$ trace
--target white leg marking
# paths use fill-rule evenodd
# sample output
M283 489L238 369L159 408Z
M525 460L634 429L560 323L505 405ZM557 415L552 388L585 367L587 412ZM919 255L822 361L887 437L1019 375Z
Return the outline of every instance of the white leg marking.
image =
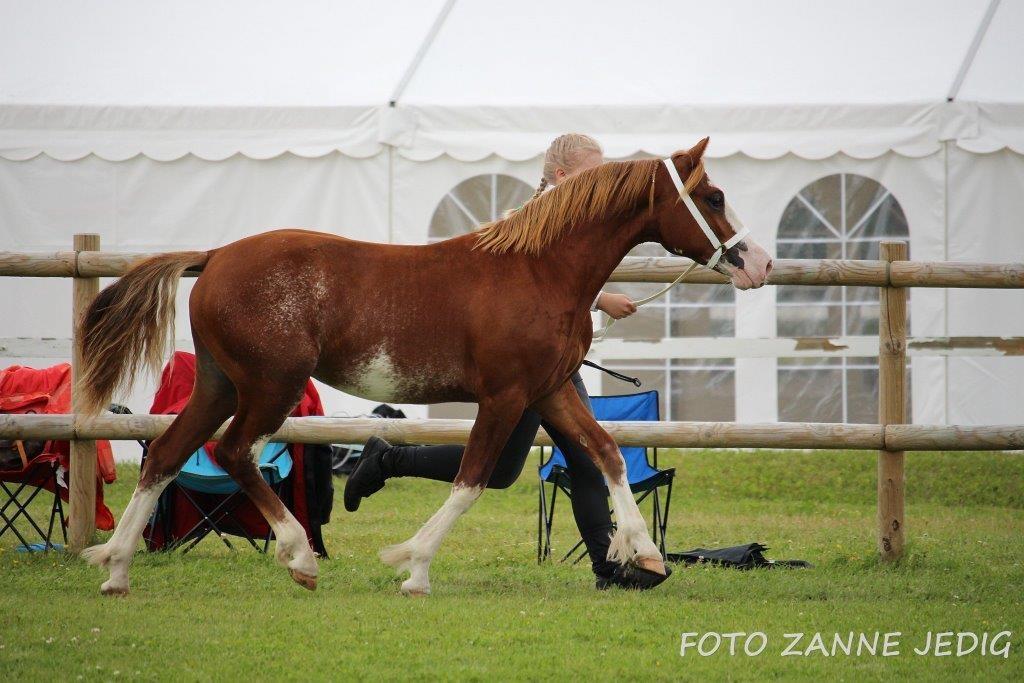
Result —
M318 577L318 565L310 547L304 529L291 512L285 508L285 515L283 519L266 519L273 530L276 541L275 560L281 565L312 577ZM270 439L271 434L265 434L254 441L250 449L250 456L253 463L258 467L261 455Z
M429 566L441 543L459 517L467 511L481 494L484 487L453 487L451 494L444 504L421 528L411 539L403 543L384 548L380 554L382 561L394 567L400 572L408 570L411 576L401 586L402 593L409 595L424 595L430 593Z
M617 527L610 544L607 559L624 565L635 558L647 558L661 560L660 552L649 536L646 524L640 512L624 475L618 482L608 485L616 517Z
M111 538L104 544L93 546L84 550L81 556L90 564L107 567L109 571L109 579L101 585L101 591L105 594L123 594L129 591L129 580L128 569L143 530L155 507L159 497L171 478L167 477L155 481L147 488L136 488L124 513Z
M278 563L289 568L311 577L318 577L318 565L306 536L305 530L291 512L285 508L285 518L281 520L267 520L273 530L276 540L275 558Z

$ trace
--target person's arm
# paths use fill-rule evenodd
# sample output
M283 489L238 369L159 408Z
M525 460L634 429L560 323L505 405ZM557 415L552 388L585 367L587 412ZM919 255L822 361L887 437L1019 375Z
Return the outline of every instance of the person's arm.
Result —
M594 311L601 310L615 320L624 318L634 314L637 310L637 305L627 296L622 294L603 292L603 291L598 294L592 307Z

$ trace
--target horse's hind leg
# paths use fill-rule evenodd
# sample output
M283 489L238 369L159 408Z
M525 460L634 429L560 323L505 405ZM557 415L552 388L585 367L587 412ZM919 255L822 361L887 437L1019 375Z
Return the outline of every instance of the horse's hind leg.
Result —
M162 491L178 472L185 461L234 411L235 395L233 386L207 355L197 347L197 374L195 387L189 402L165 432L150 445L138 484L124 513L112 536L106 543L85 549L81 556L91 564L105 566L109 572L109 578L101 587L102 594L113 595L127 594L129 587L128 569L140 537Z
M515 397L506 397L496 400L482 401L464 453L460 469L454 481L450 496L442 506L409 541L382 549L380 554L381 560L400 571L410 571L410 577L401 584L401 593L408 595L426 595L430 593L429 566L444 538L461 515L469 509L480 495L488 482L504 445L523 413L526 401Z
M257 465L259 457L271 434L277 431L302 397L307 378L302 376L287 382L276 376L277 385L249 385L239 388L239 406L237 414L216 448L216 459L258 508L274 532L276 540L276 560L289 569L293 580L311 591L316 588L318 567L304 529L263 478Z
M534 407L544 419L565 436L579 443L584 450L601 470L607 482L617 520L617 527L610 544L608 559L624 564L629 561L636 561L646 568L661 574L666 574L661 554L648 533L646 524L634 499L627 480L624 460L616 442L597 422L584 405L571 383L567 381L562 387L540 401Z

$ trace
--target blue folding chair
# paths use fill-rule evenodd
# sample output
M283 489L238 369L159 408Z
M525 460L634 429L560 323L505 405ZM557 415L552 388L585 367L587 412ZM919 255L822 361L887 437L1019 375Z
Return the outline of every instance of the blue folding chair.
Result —
M657 448L625 447L621 449L626 466L627 480L638 504L650 497L652 501L652 535L664 558L666 554L666 535L673 480L675 469L658 469ZM551 555L551 535L556 500L559 489L571 500L572 483L564 456L557 447L551 449L551 456L544 462L545 448L541 449L541 464L539 468L538 563ZM658 391L649 391L635 394L591 397L595 418L600 421L660 421ZM564 563L583 543L582 539L561 558ZM666 488L663 507L660 492L661 488ZM653 465L648 458L648 450L653 451ZM550 483L550 497L545 485ZM579 561L584 556L585 550L575 561Z
M200 519L189 531L165 548L169 551L183 546L183 552L188 552L210 533L215 533L229 549L233 549L224 528L230 521L232 529L241 530L241 534L257 551L266 552L273 537L272 530L267 533L262 550L253 538L234 517L233 511L244 500L240 488L226 472L212 460L204 444L189 457L175 479L174 484L200 515ZM260 471L267 483L280 495L281 483L291 474L293 462L286 443L268 443L261 453L258 465ZM192 493L213 494L222 497L209 509ZM149 526L154 529L161 510L159 505Z

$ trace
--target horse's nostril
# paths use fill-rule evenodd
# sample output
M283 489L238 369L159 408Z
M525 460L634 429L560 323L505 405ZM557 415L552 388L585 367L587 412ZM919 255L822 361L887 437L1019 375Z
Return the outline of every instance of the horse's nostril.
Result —
M770 259L767 264L765 271L766 276L770 274L773 268L773 260Z

